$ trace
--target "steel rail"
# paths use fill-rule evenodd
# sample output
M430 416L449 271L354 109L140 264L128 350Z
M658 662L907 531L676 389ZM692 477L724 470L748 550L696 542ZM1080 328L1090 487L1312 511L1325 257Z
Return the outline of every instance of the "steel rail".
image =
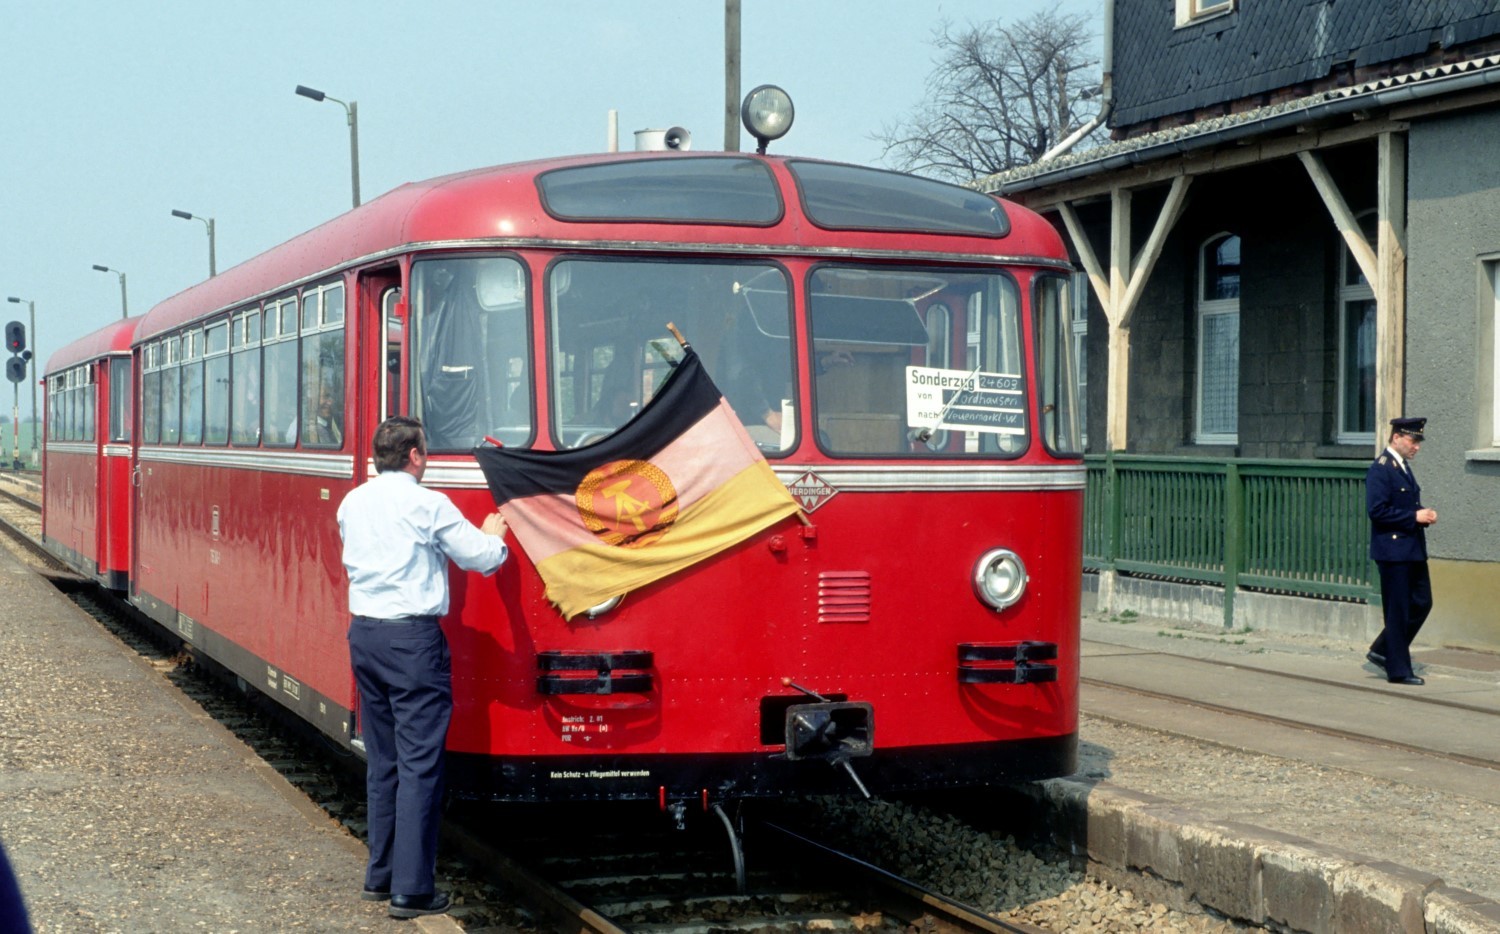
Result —
M540 920L545 919L556 931L568 934L628 934L628 930L619 926L607 917L574 898L565 891L506 856L454 822L445 821L441 830L444 844L464 857L475 870L484 873L488 882L511 894Z
M856 857L818 842L780 825L762 821L759 826L778 834L835 864L838 870L856 877L889 900L887 910L909 924L912 930L966 934L1041 934L1045 929L1026 924L1001 921L976 908L961 903Z
M39 514L41 510L41 504L29 498L8 490L0 489L0 496L8 500L31 510Z

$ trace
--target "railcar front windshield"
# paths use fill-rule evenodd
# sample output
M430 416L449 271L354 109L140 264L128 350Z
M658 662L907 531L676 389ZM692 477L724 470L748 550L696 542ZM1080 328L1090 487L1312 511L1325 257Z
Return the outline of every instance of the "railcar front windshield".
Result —
M1028 403L1017 285L1009 275L996 271L941 268L903 268L827 265L816 268L809 279L808 311L812 338L815 419L819 446L833 455L894 457L1019 456L1029 445Z
M554 263L547 272L554 441L561 447L576 447L596 441L623 425L653 397L681 352L666 326L673 322L697 351L711 377L761 450L772 456L791 450L796 437L796 407L792 376L791 302L786 271L771 262L565 258Z

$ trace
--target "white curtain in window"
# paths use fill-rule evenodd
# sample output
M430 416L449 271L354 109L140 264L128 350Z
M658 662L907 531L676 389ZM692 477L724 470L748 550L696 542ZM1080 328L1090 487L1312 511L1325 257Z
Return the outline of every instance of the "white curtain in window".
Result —
M1239 326L1238 311L1230 313L1209 314L1202 317L1202 361L1199 435L1234 435L1237 431L1238 396Z

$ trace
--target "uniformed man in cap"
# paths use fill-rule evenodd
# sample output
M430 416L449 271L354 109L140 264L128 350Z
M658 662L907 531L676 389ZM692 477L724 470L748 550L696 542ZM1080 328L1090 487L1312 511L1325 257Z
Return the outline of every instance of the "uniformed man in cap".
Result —
M1370 466L1366 479L1367 510L1372 525L1370 555L1379 568L1385 627L1366 655L1368 660L1384 669L1389 682L1408 685L1421 685L1425 682L1413 672L1409 647L1433 607L1425 541L1425 528L1437 522L1437 511L1422 506L1420 490L1410 467L1424 440L1425 418L1405 417L1392 420L1389 444Z

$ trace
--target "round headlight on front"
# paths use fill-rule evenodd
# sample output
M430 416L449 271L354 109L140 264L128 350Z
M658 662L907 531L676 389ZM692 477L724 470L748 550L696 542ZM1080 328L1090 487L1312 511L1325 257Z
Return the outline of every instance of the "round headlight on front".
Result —
M1027 576L1024 564L1017 554L1007 549L998 548L985 553L976 564L973 573L973 586L977 597L983 602L997 610L1002 610L1016 603L1024 592L1027 582Z
M774 85L761 85L750 91L743 100L741 111L742 122L748 132L757 139L759 153L764 153L768 142L784 136L789 130L794 118L794 108L789 95L782 89Z

